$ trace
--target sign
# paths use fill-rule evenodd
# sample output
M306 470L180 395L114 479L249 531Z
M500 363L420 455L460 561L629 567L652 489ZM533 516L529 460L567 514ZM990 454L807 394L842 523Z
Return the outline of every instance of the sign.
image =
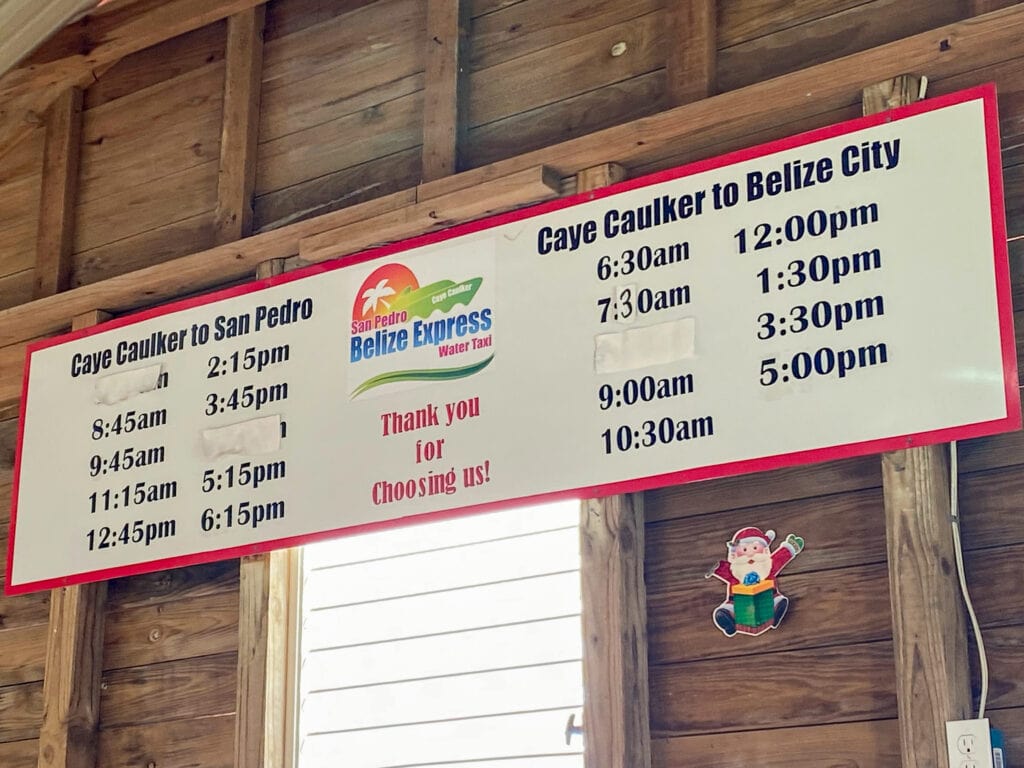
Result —
M29 347L7 576L10 593L231 557L336 535L342 530L432 513L450 513L544 497L601 495L1010 430L1020 427L994 90L990 85L752 149L121 319Z

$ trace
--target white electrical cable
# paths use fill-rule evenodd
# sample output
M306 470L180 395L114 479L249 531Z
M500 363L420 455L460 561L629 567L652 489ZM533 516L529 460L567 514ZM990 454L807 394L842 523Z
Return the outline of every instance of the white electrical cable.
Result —
M986 653L980 628L966 582L961 537L958 498L958 477L957 444L953 441L950 445L950 492L952 529L958 577L963 597L972 626L977 645L981 680L978 719L984 718L987 701L989 681L989 673Z

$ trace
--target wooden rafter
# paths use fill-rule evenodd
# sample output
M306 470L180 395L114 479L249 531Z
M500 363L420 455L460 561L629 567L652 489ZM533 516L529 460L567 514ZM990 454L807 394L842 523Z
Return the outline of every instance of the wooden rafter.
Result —
M427 30L424 96L423 181L430 181L454 174L458 169L458 151L465 122L462 116L464 109L464 99L460 98L463 84L463 49L467 31L469 2L465 0L427 0Z
M668 54L666 65L668 101L670 105L681 105L711 96L715 90L717 54L716 43L716 0L669 0L666 4L667 26L669 35Z
M253 192L255 180L263 52L264 6L257 6L230 17L228 23L223 118L221 136L217 204L215 223L215 243L223 243L234 241L251 234L253 215Z
M39 298L52 295L67 289L70 277L74 227L74 209L78 177L82 115L82 91L75 87L67 89L51 106L46 116L46 133L41 188L34 283L34 297Z
M98 0L0 0L0 76L9 71L52 35L80 14L94 7Z

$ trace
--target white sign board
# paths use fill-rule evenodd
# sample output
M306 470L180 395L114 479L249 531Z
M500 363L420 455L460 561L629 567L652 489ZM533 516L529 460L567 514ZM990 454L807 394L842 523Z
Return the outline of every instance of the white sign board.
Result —
M6 586L13 593L262 551L385 521L553 496L606 494L1014 429L1020 427L994 89L983 87L501 217L119 320L30 347Z

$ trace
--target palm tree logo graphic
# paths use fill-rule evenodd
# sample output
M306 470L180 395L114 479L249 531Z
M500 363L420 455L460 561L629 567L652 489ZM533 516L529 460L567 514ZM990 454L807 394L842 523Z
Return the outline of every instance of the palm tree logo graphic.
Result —
M378 303L382 304L385 310L390 309L390 305L386 298L395 295L395 290L388 285L388 278L383 278L373 287L369 288L361 294L361 298L365 299L362 308L362 313L364 317L369 312L377 313L377 307Z

